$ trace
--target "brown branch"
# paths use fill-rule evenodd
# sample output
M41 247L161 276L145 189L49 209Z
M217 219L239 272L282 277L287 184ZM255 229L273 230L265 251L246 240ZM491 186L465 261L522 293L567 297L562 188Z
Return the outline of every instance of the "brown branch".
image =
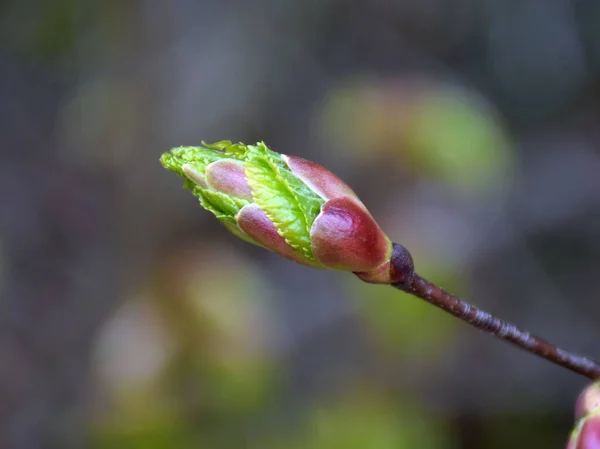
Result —
M480 330L517 346L522 349L542 357L551 362L581 374L593 380L600 379L600 364L593 360L570 352L560 348L553 344L519 329L514 325L502 320L463 301L421 277L413 271L412 260L407 250L400 245L394 243L394 255L391 260L395 270L402 279L391 286L414 295L468 323Z

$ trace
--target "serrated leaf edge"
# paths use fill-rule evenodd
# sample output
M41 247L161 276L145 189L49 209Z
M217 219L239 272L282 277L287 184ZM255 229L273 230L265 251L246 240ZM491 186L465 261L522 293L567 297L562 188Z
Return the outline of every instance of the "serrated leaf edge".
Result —
M271 161L264 149L254 146L249 145L248 147L250 150L248 157L248 162L247 169L252 163L251 159L258 158L262 159L273 172L275 179L278 183L282 184L285 189L290 192L290 196L294 202L294 206L297 207L304 222L305 228L307 227L305 213L292 189L279 172L274 169L275 163ZM308 247L302 246L295 243L285 236L283 232L279 229L275 223L275 216L268 211L263 209L263 210L269 219L275 225L277 232L285 241L291 247L302 254L303 256L311 261L317 261L310 246L310 231L306 235L308 238ZM252 178L253 177L248 176L249 184L254 193Z

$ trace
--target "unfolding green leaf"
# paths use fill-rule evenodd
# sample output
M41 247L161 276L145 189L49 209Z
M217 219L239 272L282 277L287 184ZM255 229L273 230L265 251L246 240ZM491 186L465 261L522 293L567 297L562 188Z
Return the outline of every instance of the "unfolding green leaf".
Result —
M246 173L255 203L265 212L289 245L301 252L308 260L315 260L310 244L310 227L320 208L322 201L317 195L313 193L297 178L293 176L285 176L289 173L282 169L284 163L279 155L271 151L262 143L257 146L248 146Z

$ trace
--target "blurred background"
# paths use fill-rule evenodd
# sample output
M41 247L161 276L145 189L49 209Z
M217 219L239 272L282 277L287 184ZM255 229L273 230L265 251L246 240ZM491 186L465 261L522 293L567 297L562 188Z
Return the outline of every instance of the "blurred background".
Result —
M234 238L182 188L181 180L161 168L157 158L170 147L227 139L251 143L262 139L277 151L298 155L325 165L353 187L391 238L410 249L422 274L481 307L578 352L600 358L600 4L595 0L312 0L146 1L2 0L0 9L0 449L75 448L445 449L562 448L572 424L573 403L586 380L479 333L430 306L390 288L363 284L351 274L319 271L297 265Z

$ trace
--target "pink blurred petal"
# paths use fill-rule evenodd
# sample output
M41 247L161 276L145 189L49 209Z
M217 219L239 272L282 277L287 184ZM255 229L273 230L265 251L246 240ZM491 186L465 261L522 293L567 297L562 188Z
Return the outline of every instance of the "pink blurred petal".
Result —
M328 170L321 166L313 162L295 156L281 155L294 175L299 178L316 193L326 200L344 196L349 196L357 198L356 194L340 179Z
M362 272L375 270L391 256L391 243L370 214L358 200L350 197L340 197L327 201L322 207L321 212L313 224L311 231L311 242L314 253L318 261L329 268Z
M252 193L247 181L244 165L241 161L233 160L219 160L208 165L206 169L206 177L207 183L215 190L235 197L252 200Z

